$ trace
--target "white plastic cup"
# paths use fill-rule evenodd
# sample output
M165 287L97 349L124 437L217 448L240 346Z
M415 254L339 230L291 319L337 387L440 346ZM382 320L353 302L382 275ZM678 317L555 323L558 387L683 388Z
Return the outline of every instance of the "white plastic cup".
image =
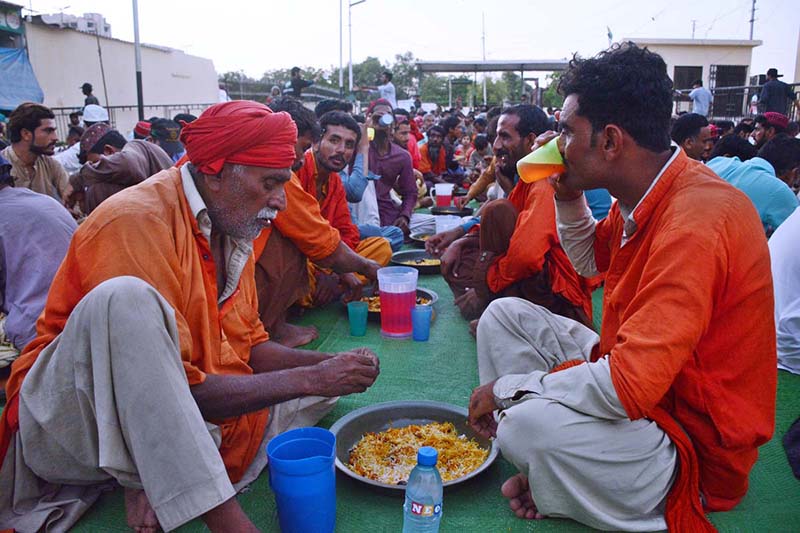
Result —
M386 337L399 338L407 338L411 336L413 331L411 312L416 304L416 295L418 271L410 267L384 267L377 271L381 308L381 334Z

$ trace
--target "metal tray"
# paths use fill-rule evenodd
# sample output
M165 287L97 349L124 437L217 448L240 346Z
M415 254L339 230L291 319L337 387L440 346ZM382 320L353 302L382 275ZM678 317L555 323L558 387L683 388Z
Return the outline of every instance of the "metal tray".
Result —
M435 206L430 209L432 215L446 215L465 216L469 216L473 214L473 208L467 207L460 208L453 206L439 207Z
M440 273L440 265L422 265L416 264L412 261L419 259L437 259L424 250L406 250L397 252L392 255L391 262L394 265L413 268L417 269L420 274L436 274Z
M402 427L413 424L425 424L433 422L452 422L459 433L463 433L469 438L473 438L483 447L489 449L489 455L482 465L464 477L444 483L445 487L462 483L479 475L495 461L499 452L498 446L491 440L483 437L474 432L467 422L468 412L466 408L436 401L392 401L368 406L351 412L338 420L330 429L336 437L336 453L335 464L340 471L354 479L372 486L401 491L405 490L405 485L392 485L383 483L358 475L347 467L350 451L366 433L383 431L392 427Z
M429 233L425 232L421 233L411 232L409 238L413 241L416 246L424 247L426 242L427 238L431 237L435 233Z

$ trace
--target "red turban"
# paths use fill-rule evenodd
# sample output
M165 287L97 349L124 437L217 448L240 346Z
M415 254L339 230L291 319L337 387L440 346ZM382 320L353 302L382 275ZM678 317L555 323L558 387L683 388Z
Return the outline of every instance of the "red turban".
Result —
M271 168L290 168L295 159L295 146L297 139L297 127L287 112L274 113L262 103L238 100L214 105L209 108L196 120L184 126L180 138L185 147L189 161L202 173L210 175L218 175L225 163Z

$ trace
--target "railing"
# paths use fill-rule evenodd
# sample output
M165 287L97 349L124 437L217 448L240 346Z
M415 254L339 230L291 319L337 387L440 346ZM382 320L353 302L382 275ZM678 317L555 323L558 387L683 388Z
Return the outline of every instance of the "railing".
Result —
M179 104L145 105L144 110L145 119L155 117L172 119L178 113L189 113L197 116L214 103L198 103L196 104ZM112 127L125 134L130 133L138 120L138 109L136 105L110 106L106 108L109 114L109 121ZM60 139L66 139L70 125L69 118L70 114L80 109L71 107L50 108L56 116L56 124Z
M730 120L737 122L743 118L752 117L759 112L756 105L753 101L753 96L758 97L761 91L762 86L740 86L738 87L722 87L710 89L713 99L709 117L718 120ZM790 103L786 112L790 121L800 120L800 114L796 106ZM675 112L691 111L691 101L677 100ZM800 83L790 84L794 91L800 90ZM691 90L681 90L682 94L687 95Z

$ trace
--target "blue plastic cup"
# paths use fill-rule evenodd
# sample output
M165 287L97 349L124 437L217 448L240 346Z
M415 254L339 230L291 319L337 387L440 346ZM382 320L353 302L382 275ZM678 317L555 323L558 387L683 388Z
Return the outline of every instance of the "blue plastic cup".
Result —
M350 301L347 305L349 323L351 336L365 336L367 327L368 311L368 302L364 301Z
M335 469L334 463L335 453L335 437L329 430L313 427L290 430L275 437L267 444L270 484L275 494L281 533L304 533L308 532L331 533L335 530L336 508Z
M433 309L432 305L416 305L412 310L412 337L414 341L429 341L430 327Z

